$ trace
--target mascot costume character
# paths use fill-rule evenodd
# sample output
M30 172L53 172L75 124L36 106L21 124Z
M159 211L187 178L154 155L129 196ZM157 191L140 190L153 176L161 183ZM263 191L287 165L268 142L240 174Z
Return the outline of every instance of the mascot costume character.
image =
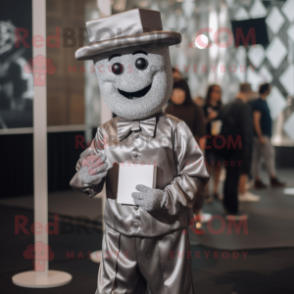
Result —
M99 270L96 294L116 293L141 294L194 294L193 287L189 239L186 230L193 216L192 207L201 196L202 190L209 177L206 169L202 152L186 124L173 116L162 114L162 108L170 97L172 90L172 71L168 46L181 43L181 35L175 31L163 31L160 12L143 9L135 9L126 12L87 22L87 27L90 44L78 49L75 55L78 60L93 59L95 69L102 98L117 117L99 126L91 146L82 153L76 167L77 171L70 183L73 188L92 197L100 193L105 182L107 196L104 219L106 226L102 247L102 260ZM124 205L117 202L119 164L140 165L151 164L157 166L156 186L153 188L138 184L132 194L134 205Z

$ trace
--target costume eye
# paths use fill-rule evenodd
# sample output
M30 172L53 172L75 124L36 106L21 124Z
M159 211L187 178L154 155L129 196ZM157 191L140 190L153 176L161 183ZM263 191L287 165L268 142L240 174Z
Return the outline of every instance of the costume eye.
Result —
M137 69L142 70L146 69L148 65L148 61L146 59L142 58L138 58L135 63L135 65Z
M121 74L123 71L123 65L120 63L116 63L112 65L112 69L111 67L113 73L117 75Z

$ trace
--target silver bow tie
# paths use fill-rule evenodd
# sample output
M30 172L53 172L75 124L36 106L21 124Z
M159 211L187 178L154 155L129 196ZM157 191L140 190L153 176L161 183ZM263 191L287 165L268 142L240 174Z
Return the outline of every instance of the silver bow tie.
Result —
M145 120L135 121L128 121L121 118L119 118L117 122L117 126L118 138L120 141L127 137L131 131L137 131L142 130L145 134L150 136L153 137L154 135L156 123L156 118L155 116Z

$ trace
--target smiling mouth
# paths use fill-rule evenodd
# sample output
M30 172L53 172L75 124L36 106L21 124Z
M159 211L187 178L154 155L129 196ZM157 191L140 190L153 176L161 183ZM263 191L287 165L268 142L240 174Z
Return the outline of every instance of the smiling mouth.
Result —
M144 88L138 91L134 92L128 92L118 89L117 89L119 93L128 99L133 100L141 98L145 96L151 88L152 84L151 82L151 84Z

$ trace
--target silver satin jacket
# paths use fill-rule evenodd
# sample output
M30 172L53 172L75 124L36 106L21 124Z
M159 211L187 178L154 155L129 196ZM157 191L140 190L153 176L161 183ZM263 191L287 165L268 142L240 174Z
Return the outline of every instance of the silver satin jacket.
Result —
M180 229L186 228L193 217L192 207L201 195L203 187L207 182L209 178L205 165L203 155L188 126L182 121L172 116L159 113L156 117L154 137L141 130L137 131L132 131L123 139L119 141L117 125L120 118L115 118L98 127L96 135L90 147L81 154L77 166L77 172L81 166L81 159L92 154L106 154L109 167L107 175L99 184L95 185L84 184L78 171L69 184L75 189L85 193L92 197L101 191L106 180L106 199L104 220L107 225L120 233L128 236L153 237L167 234ZM152 164L157 166L156 188L168 192L168 200L164 209L148 212L136 206L123 205L116 202L119 166L120 162L129 165L137 165Z

